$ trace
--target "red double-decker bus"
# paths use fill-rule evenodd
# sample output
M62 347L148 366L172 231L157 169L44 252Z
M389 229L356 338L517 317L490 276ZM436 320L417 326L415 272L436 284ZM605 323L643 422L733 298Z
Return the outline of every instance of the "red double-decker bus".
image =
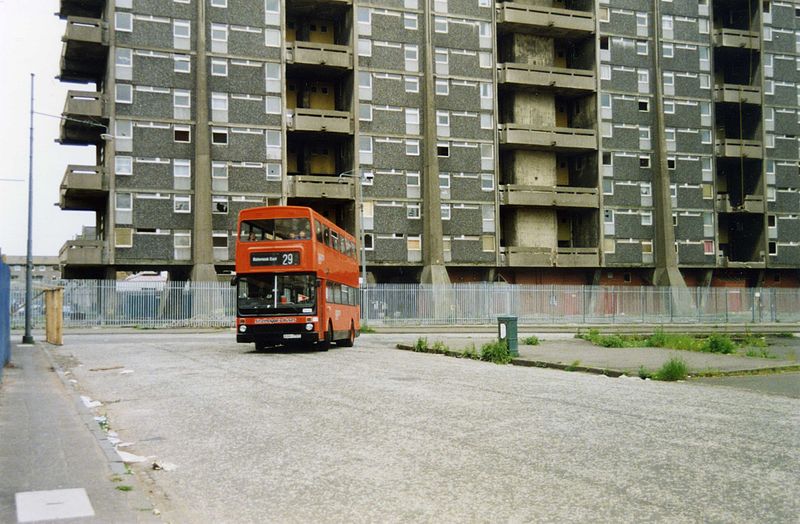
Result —
M356 242L352 236L310 208L291 206L269 206L242 210L239 215L236 255L237 316L236 320L237 342L255 343L257 350L271 345L297 343L313 343L326 350L332 342L345 347L352 346L359 329L360 312L358 291L359 277Z

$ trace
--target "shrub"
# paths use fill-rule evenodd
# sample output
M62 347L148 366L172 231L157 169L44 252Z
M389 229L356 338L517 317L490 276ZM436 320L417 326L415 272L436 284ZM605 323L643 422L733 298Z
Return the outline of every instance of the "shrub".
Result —
M715 353L728 354L733 353L736 347L735 343L726 335L720 335L714 334L708 338L703 346L702 351Z
M461 358L466 358L478 360L480 357L473 342L469 346L465 347L461 354Z
M763 358L775 358L769 351L767 348L754 348L750 349L746 352L746 356L750 357Z
M439 354L445 354L449 351L449 347L441 341L436 341L431 348L430 348L432 352Z
M662 366L653 378L664 381L671 381L684 380L689 372L685 361L678 357L672 357L662 365Z
M498 364L507 364L511 362L512 358L508 347L505 341L496 341L485 343L481 348L480 360L492 362Z
M599 337L599 340L595 343L607 348L620 348L625 347L625 340L621 336L617 335L611 335Z
M428 342L426 337L419 337L414 345L413 350L416 352L422 352L427 350Z
M650 347L666 347L668 341L668 337L660 327L656 332L651 335L647 340L647 345Z
M650 378L652 377L652 373L648 370L642 365L641 365L638 371L638 377L644 380L645 379Z
M538 345L540 341L537 336L531 336L527 337L522 340L523 344L530 345Z

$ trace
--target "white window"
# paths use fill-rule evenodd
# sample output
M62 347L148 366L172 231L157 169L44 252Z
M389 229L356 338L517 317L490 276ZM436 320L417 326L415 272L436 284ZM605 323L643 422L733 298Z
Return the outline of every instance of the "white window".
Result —
M133 57L132 49L124 48L117 48L115 55L115 67L116 80L132 80L132 55Z
M359 100L372 100L372 73L364 71L359 71L358 75L359 95Z
M176 54L173 55L174 67L174 72L181 73L191 73L191 58L187 55L182 55Z
M664 43L662 46L662 56L665 58L673 58L674 56L674 45L670 43Z
M129 156L115 156L115 175L132 175L133 159Z
M611 66L607 64L602 64L600 67L600 76L601 80L611 80Z
M266 180L275 182L276 181L280 181L282 177L282 165L277 163L266 163Z
M367 136L361 135L359 138L359 156L361 164L372 164L373 160L373 140L371 136Z
M175 213L191 213L191 197L187 195L174 195L174 204L173 209Z
M494 129L493 117L491 113L480 113L480 123L481 129L485 129L489 130Z
M419 140L406 140L405 143L406 155L411 156L419 156L420 150Z
M212 111L212 120L218 122L228 122L228 112L229 102L227 93L212 93L211 107Z
M280 11L280 7L281 3L280 0L265 0L265 25L280 26L281 22Z
M173 189L186 190L191 189L191 161L183 159L173 159Z
M191 46L191 23L187 20L173 20L173 47L176 49L188 50Z
M282 134L280 130L267 129L265 133L266 143L266 158L272 160L280 160L282 157Z
M404 25L405 29L410 30L418 30L418 19L416 14L406 13L404 15Z
M211 76L220 76L224 77L228 76L228 61L225 59L211 59Z
M481 205L482 219L482 232L486 233L490 233L495 232L495 221L494 206L490 204Z
M281 97L277 96L265 96L265 112L268 114L280 114L282 110L282 106Z
M228 145L228 128L212 128L211 136L211 140L212 144L217 145Z
M282 89L281 80L281 67L280 63L268 62L265 65L265 71L266 91L272 93L280 93Z
M191 260L191 230L173 230L174 258L177 260Z
M174 141L177 143L191 143L191 130L190 126L176 125L173 127Z
M481 160L481 169L486 170L494 170L494 149L493 144L480 144Z
M449 54L447 49L436 49L434 53L435 65L435 70L436 74L441 75L449 75Z
M175 89L173 93L173 104L174 106L173 115L175 119L191 119L191 92L187 90L183 90Z
M648 17L647 13L641 12L637 12L636 14L637 36L648 36Z
M446 17L434 16L434 28L435 32L440 33L448 33L448 21Z
M212 214L228 214L228 197L224 196L214 195L212 198Z
M701 89L710 89L710 75L702 73L698 75L699 79L699 85Z
M420 133L420 112L418 108L405 108L405 120L406 134L411 134L415 135Z
M413 203L409 203L407 206L407 218L417 220L415 219L420 219L421 215L420 210L420 204Z
M488 52L479 52L479 66L482 68L492 68L492 54Z
M212 191L228 191L228 165L224 162L212 162L211 174L212 178Z
M417 72L419 68L418 57L418 48L416 45L404 44L404 66L406 71L411 72Z
M372 57L372 41L368 39L363 38L359 38L358 41L357 52L358 56L367 57Z
M709 34L710 24L709 25L709 20L705 18L699 18L698 21L698 29L700 34Z
M222 8L227 8L227 0L211 0L209 4L213 7Z
M643 93L648 93L650 88L649 83L649 71L645 69L638 69L637 72L638 88L638 92Z
M212 52L223 53L228 53L228 26L224 24L217 24L211 23L211 48Z
M450 115L448 111L437 111L436 114L437 132L437 136L446 137L450 137Z
M212 238L213 254L214 260L221 261L225 261L230 259L229 248L229 235L227 230L212 230Z
M115 30L122 32L132 32L133 28L133 15L128 12L123 12L117 11L115 14Z
M133 246L133 228L128 228L117 227L115 230L115 248L129 248Z
M709 47L705 46L698 46L699 60L699 66L700 70L704 71L708 71L710 68L710 52Z
M117 152L128 152L132 151L133 127L133 123L128 120L117 120L115 123L115 134L114 132L115 147Z
M435 93L438 95L449 95L449 81L445 79L437 79L435 82Z
M410 93L419 93L419 78L414 76L404 76L404 86L405 92Z
M372 105L367 103L360 103L359 106L359 121L372 121L373 117Z
M493 93L492 84L487 82L480 82L480 101L481 109L486 110L493 110L494 98Z
M494 190L494 175L490 173L485 173L480 175L481 190L487 192Z
M700 130L701 138L701 143L706 144L712 144L711 131L710 129L702 129Z
M131 193L116 193L115 198L115 222L118 224L132 224L132 205L133 199Z
M601 93L600 97L601 99L601 118L608 119L612 118L612 101L610 93Z
M116 89L115 102L119 103L130 104L133 102L133 86L129 84L116 84Z
M440 205L441 213L441 219L444 220L450 220L451 218L451 205L449 204L442 204Z
M675 91L675 76L673 72L663 72L663 86L665 95L674 95Z
M646 41L636 41L636 51L638 55L648 55L648 42Z

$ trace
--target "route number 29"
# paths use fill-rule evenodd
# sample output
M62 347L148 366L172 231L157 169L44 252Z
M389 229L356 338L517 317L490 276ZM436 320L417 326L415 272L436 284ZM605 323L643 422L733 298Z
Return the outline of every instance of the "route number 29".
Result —
M283 253L282 256L282 265L294 265L294 253Z

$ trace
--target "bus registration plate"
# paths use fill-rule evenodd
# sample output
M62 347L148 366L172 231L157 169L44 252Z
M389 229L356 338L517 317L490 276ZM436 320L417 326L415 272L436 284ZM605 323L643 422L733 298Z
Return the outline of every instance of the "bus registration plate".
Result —
M284 334L283 337L285 339L300 339L302 335L298 334Z

